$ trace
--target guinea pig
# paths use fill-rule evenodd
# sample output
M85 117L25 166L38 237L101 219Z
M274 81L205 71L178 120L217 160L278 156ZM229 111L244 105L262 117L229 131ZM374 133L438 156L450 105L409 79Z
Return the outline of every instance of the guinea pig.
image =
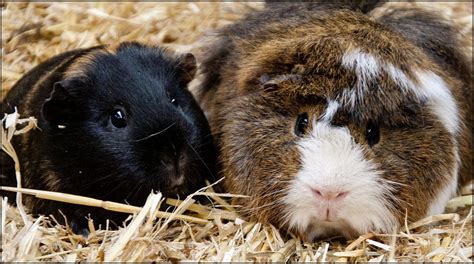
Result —
M74 194L110 201L121 202L141 207L152 190L161 192L166 197L182 197L205 186L205 180L213 181L216 173L216 152L208 124L203 112L187 88L187 84L193 79L196 71L196 60L192 54L175 55L171 52L160 47L148 46L134 42L126 42L116 46L101 46L70 51L56 56L40 64L24 75L8 93L2 105L2 111L11 112L15 106L22 117L35 116L38 120L38 128L23 135L13 138L13 145L20 157L23 187ZM102 223L108 218L115 221L122 219L127 215L92 208L30 198L25 201L34 214L52 214L61 218L58 208L80 228L87 224L86 217L89 213L96 223ZM2 153L2 185L16 186L14 168L9 157Z
M436 14L418 9L395 9L376 16L370 15L378 9L361 11L349 5L324 3L289 4L280 3L251 14L243 20L222 29L212 36L214 42L203 51L202 62L198 101L206 112L218 149L224 184L228 192L247 195L250 199L237 199L233 202L243 204L242 213L252 219L271 224L310 240L336 235L350 238L370 231L390 233L407 219L413 221L435 214L442 213L447 202L456 192L459 185L472 178L472 104L471 69L457 41L457 30Z

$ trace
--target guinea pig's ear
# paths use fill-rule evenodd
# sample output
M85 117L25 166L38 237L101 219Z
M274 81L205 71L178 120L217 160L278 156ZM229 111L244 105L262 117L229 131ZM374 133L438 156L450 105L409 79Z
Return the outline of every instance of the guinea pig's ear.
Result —
M45 120L54 125L66 125L70 119L73 115L74 105L68 92L66 88L70 83L67 81L61 81L55 83L53 89L49 98L45 100L42 109L42 114Z
M283 74L272 77L266 74L263 74L259 79L260 84L263 89L264 90L269 92L280 91L288 90L289 86L290 86L301 81L301 76L297 74Z
M187 83L194 79L197 69L197 64L196 59L194 55L190 53L184 53L186 54L179 55L178 58L178 62L179 68L183 71L184 75L185 82Z

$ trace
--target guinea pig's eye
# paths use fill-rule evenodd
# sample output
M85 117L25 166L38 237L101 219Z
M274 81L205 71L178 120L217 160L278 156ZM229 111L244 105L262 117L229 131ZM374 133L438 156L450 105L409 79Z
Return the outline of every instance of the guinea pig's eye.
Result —
M379 142L380 138L380 130L378 125L371 120L369 120L368 124L367 122L366 133L366 138L367 142L371 147Z
M302 113L298 115L295 127L295 134L300 137L303 137L307 128L309 122L308 115L307 113Z
M111 120L112 125L113 125L118 128L122 128L126 126L126 117L124 111L119 109L115 109L111 114L110 118Z
M179 105L176 99L175 98L171 98L170 101L173 105L177 107L178 105L179 107Z

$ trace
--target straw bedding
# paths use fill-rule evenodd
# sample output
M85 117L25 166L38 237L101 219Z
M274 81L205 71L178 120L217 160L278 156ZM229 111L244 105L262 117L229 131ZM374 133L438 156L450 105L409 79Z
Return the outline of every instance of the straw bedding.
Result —
M52 193L30 192L40 197L57 199L120 211L134 213L120 230L112 230L106 225L95 231L91 221L89 236L85 237L73 233L69 227L57 224L56 219L46 216L35 218L22 212L22 208L11 207L3 199L1 213L2 261L183 261L187 260L214 261L379 261L472 261L472 185L464 188L460 196L450 201L446 214L430 217L414 223L408 223L392 234L366 234L352 241L333 239L311 243L306 243L269 225L244 221L238 217L238 208L229 205L227 198L233 195L213 193L212 186L199 191L183 201L162 198L160 194L150 194L146 204L141 208ZM2 3L2 96L29 69L51 56L70 49L129 40L137 40L148 43L158 43L180 50L191 50L194 43L202 33L235 21L248 12L263 7L261 3L45 3ZM433 5L419 4L429 8L439 8L440 12L459 26L467 55L472 56L472 8L470 3L438 3ZM10 117L11 126L6 130L2 129L2 148L9 150L8 140L15 132L15 123L32 123L24 130L15 133L22 133L34 126L34 119ZM205 194L212 203L208 205L197 204L192 197ZM176 206L168 212L161 212L156 210L160 203ZM414 3L391 3L388 5L411 5Z

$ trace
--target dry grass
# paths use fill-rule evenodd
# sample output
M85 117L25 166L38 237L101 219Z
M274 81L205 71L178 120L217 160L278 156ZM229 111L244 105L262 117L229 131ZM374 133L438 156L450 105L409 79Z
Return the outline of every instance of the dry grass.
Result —
M57 224L55 219L45 216L34 218L8 205L3 199L1 213L2 261L163 261L189 260L232 261L244 260L269 261L390 261L472 261L472 185L463 190L462 196L450 200L446 214L430 217L404 226L392 234L366 234L353 241L328 240L311 243L305 243L268 225L247 222L239 218L235 209L226 202L227 194L215 194L211 187L201 190L183 201L161 198L161 194L151 194L143 208L54 193L23 190L47 199L66 200L73 203L87 204L115 210L135 213L120 230L111 230L106 226L97 231L91 224L89 237L73 234L69 227ZM148 43L159 43L181 50L188 50L203 32L237 20L245 13L261 7L261 3L95 3L73 4L59 3L45 4L8 3L2 7L2 95L28 70L47 58L66 50L98 44L130 40L138 40ZM440 8L444 14L460 26L467 54L471 55L472 31L472 9L470 3L438 3L433 8ZM12 152L8 145L8 140L15 132L14 125L2 132L2 148ZM199 205L192 198L198 195L208 195L213 205ZM162 212L155 210L161 202L178 207L172 212ZM31 119L21 119L15 121L30 123Z

